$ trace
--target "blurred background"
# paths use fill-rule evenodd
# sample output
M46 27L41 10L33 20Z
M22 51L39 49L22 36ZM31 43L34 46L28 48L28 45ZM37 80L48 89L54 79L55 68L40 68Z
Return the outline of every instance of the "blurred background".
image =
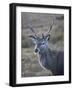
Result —
M49 48L53 50L58 50L63 51L64 49L64 15L62 14L57 14L41 13L32 13L22 12L21 15L21 35L22 33L21 38L22 39L21 42L22 40L21 45L22 43L21 47L22 45L21 50L21 65L22 63L21 67L22 71L21 69L21 77L30 77L34 76L32 77L37 76L49 76L53 75L51 71L49 70L44 70L40 65L38 61L39 59L37 54L35 54L34 50L35 46L31 39L30 40L29 35L34 35L32 31L31 31L29 26L32 26L34 30L40 38L43 32L46 35L48 33L50 25L51 25L53 20L54 20L54 24L50 33L51 37L50 35L50 40L48 41L49 45Z

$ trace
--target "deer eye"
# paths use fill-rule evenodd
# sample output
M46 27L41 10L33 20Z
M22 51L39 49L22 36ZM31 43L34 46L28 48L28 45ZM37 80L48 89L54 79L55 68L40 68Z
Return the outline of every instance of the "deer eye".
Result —
M44 44L44 43L45 42L41 43Z

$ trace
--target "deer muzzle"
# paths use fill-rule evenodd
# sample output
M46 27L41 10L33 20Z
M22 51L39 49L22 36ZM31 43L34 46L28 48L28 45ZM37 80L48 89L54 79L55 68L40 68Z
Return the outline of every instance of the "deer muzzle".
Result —
M37 47L35 50L35 53L39 52L38 51Z

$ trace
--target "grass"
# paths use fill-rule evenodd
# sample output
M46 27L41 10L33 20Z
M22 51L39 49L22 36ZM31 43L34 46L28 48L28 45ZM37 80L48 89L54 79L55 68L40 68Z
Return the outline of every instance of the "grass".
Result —
M22 34L22 47L21 54L22 52L21 56L22 60L21 58L21 65L22 63L21 68L22 68L21 75L23 77L38 76L48 76L52 75L52 72L49 70L47 71L42 68L38 61L39 59L35 53L34 52L34 45L32 41L29 37L29 35L33 35L33 33L28 26L29 25L33 27L34 27L34 29L38 36L41 36L43 32L46 35L49 30L50 25L54 19L54 24L52 29L50 33L51 34L50 39L48 42L49 46L52 50L64 50L64 15L60 14L62 15L58 14L60 15L54 14L49 14L33 13L28 13L22 12L21 16Z
M53 73L49 70L47 71L43 69L40 65L38 61L39 59L36 54L35 55L32 48L22 48L22 66L21 64L22 68L22 72L21 76L24 77L37 76L51 76L52 74Z

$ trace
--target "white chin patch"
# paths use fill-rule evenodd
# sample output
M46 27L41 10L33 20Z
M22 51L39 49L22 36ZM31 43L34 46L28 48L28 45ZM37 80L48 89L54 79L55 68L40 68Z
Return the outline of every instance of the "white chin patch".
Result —
M35 55L38 53L34 52Z

